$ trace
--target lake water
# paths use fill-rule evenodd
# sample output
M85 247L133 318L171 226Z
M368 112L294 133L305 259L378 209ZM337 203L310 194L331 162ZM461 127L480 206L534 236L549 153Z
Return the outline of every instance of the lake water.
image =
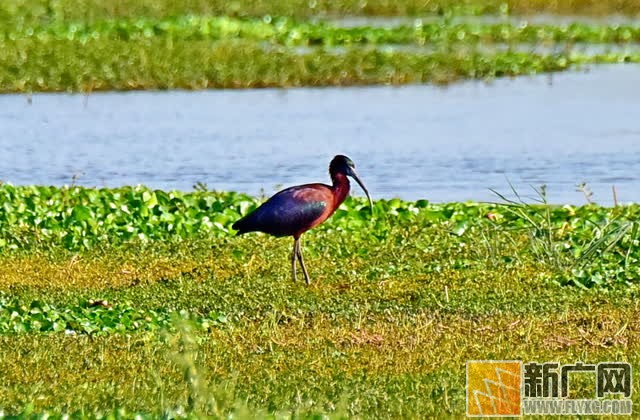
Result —
M75 174L79 185L118 186L142 183L155 188L189 190L197 182L206 183L210 189L242 191L250 194L271 193L281 186L328 180L327 165L334 154L345 153L355 161L361 176L374 198L429 199L433 201L498 200L489 188L509 193L509 181L523 194L531 196L531 186L547 185L551 202L585 203L575 185L586 181L597 203L612 204L611 187L615 185L621 202L640 201L640 66L628 65L592 67L587 71L497 80L491 83L471 81L445 87L423 86L302 89L230 90L106 93L95 93L90 96L61 94L36 94L30 104L25 95L0 95L0 179L17 184L70 184Z

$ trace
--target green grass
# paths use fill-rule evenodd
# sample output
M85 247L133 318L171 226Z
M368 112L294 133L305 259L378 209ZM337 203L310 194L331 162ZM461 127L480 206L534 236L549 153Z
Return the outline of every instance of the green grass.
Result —
M482 247L476 258L489 256L510 261L520 259L517 243L527 237L527 253L554 268L558 276L571 277L579 284L586 286L636 282L640 277L637 265L640 254L637 220L640 208L636 205L605 208L592 205L580 207L563 207L511 201L500 195L505 204L432 204L424 200L409 204L396 199L376 201L372 216L361 201L349 199L336 213L332 220L336 228L350 230L358 237L365 234L368 241L385 242L400 222L413 229L444 225L450 234L459 239L448 242L465 244L464 238L468 235L479 241L473 248ZM17 187L3 183L0 187L0 249L17 252L63 248L69 251L80 251L102 246L115 246L131 244L145 245L153 242L198 239L209 237L227 238L234 234L231 223L258 206L259 200L240 194L200 191L187 193L152 190L141 186L116 189L98 189L78 187ZM497 244L489 245L484 238L494 236L510 246L510 253L502 255ZM462 267L473 263L474 257L456 262Z
M259 200L235 193L171 193L138 188L103 189L4 186L0 187L0 234L4 245L0 261L0 377L0 399L4 413L75 413L79 415L201 415L263 418L275 416L396 417L457 416L464 414L464 365L470 359L520 359L526 361L584 361L627 360L635 366L640 362L640 340L638 206L598 207L546 206L505 201L502 205L467 203L434 204L424 201L376 200L372 216L363 200L349 199L330 220L302 237L312 285L291 282L289 259L293 241L260 234L234 236L229 224L258 204ZM578 387L577 394L590 392L586 385Z
M540 55L513 51L497 52L488 54L465 49L428 53L356 48L339 51L316 50L306 53L298 53L285 48L267 47L240 41L178 41L151 38L132 41L108 40L89 40L83 43L66 40L35 41L31 40L0 40L0 92L73 91L89 92L100 90L238 88L316 86L424 83L447 83L462 79L489 79L497 77L524 75L565 70L571 67L594 63L640 62L640 54L615 53L591 56L568 51L550 55Z
M259 418L274 412L303 414L356 415L368 417L396 417L423 418L427 416L460 415L464 413L464 367L466 360L489 358L493 359L556 360L567 363L576 361L625 360L636 366L639 362L637 309L621 310L599 302L594 306L538 316L516 316L509 314L470 318L427 312L410 317L402 315L381 318L364 311L360 320L329 321L317 312L297 319L275 313L270 318L235 329L198 333L183 328L161 337L142 335L131 337L116 335L97 337L52 335L1 337L1 351L3 380L16 386L0 390L6 412L20 411L31 402L36 413L48 409L54 412L77 411L105 413L119 407L128 411L156 414L185 411L211 415L242 409Z
M506 23L455 23L449 14L435 20L418 20L412 25L383 28L366 26L343 28L325 22L265 16L256 19L214 15L214 10L204 10L198 2L177 4L175 9L160 3L140 4L138 8L126 2L105 3L104 7L92 3L89 9L71 2L39 2L34 1L5 5L0 15L0 47L0 93L49 91L88 92L100 90L241 88L426 83L448 83L464 79L486 79L560 71L586 64L640 62L638 52L621 51L602 54L585 53L583 46L593 44L620 44L634 47L640 38L640 31L636 25L583 24L578 22L568 25L513 25ZM551 52L538 54L540 47ZM128 13L119 13L120 7Z
M394 27L376 27L366 26L345 28L322 22L298 22L290 18L246 19L212 16L198 16L190 15L163 19L151 19L147 18L106 20L89 24L81 22L55 24L31 27L20 26L4 32L4 38L13 40L32 39L41 41L64 40L78 40L81 44L90 40L113 39L129 41L150 38L168 38L172 40L203 40L244 39L258 42L262 41L290 46L336 46L360 44L401 44L428 45L434 48L452 43L468 44L487 43L550 43L554 42L577 43L625 43L640 41L640 27L633 25L599 25L576 23L561 26L533 24L526 25L471 23L452 23L446 20L431 22L419 20L412 25L402 25Z
M573 361L626 360L638 364L638 292L621 289L588 291L554 284L550 267L523 256L519 262L481 260L470 236L463 248L445 225L412 229L401 222L382 243L366 235L352 240L352 231L324 230L306 235L305 249L314 284L292 283L287 269L291 242L262 236L160 243L143 246L117 247L72 254L57 251L2 257L2 279L12 296L26 305L35 299L48 301L52 311L86 314L83 302L107 300L117 315L130 306L139 312L174 312L178 323L134 330L111 329L112 318L102 318L94 331L66 325L67 333L1 332L1 372L5 385L0 388L5 414L23 411L31 402L33 411L108 413L116 408L154 414L173 410L214 414L238 408L260 416L270 412L327 413L390 417L459 414L464 412L464 361L481 358ZM178 321L180 309L199 319L209 313L225 314L223 322L191 325ZM155 325L157 319L139 321ZM92 312L107 312L99 307Z
M506 13L521 14L544 13L577 15L581 14L598 15L622 14L637 15L640 8L640 3L636 0L611 0L607 1L587 0L569 0L553 2L538 0L466 0L462 1L448 0L405 0L401 1L371 0L365 2L353 0L318 0L311 2L304 0L294 0L280 1L272 0L244 1L206 0L179 0L175 1L161 0L117 0L106 2L98 0L60 0L56 1L42 0L19 0L0 4L0 21L19 21L27 24L56 21L91 21L114 18L129 18L143 16L159 18L189 14L243 16L293 16L303 18L318 16L362 15L367 16L415 16L457 14L502 14Z

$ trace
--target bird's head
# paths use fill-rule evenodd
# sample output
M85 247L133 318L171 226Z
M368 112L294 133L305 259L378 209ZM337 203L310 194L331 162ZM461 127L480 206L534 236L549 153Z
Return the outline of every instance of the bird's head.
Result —
M332 160L329 167L329 171L332 178L332 180L336 174L341 174L352 177L359 185L365 193L369 201L370 205L371 211L373 211L373 207L371 198L368 191L361 180L357 174L355 170L355 165L353 161L348 157L343 155L336 155Z

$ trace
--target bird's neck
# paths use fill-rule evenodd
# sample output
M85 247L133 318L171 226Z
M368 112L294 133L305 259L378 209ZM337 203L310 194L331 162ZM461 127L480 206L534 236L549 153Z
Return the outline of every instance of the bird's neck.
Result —
M350 184L348 178L343 174L339 173L332 176L333 187L332 185L334 200L334 209L338 207L345 200L349 193L350 188Z

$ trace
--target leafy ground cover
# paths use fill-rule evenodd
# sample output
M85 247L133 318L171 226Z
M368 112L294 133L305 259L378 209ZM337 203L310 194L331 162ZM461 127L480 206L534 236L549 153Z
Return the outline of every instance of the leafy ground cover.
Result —
M304 236L305 252L313 283L291 282L289 268L290 241L257 234L235 237L230 225L240 215L254 208L261 200L239 194L198 191L191 193L166 192L139 187L106 189L4 186L0 186L0 234L3 242L0 260L0 378L0 399L5 414L72 413L81 416L180 416L197 415L254 417L295 416L309 419L319 416L416 417L464 414L464 364L471 359L557 360L561 362L619 360L640 363L640 309L638 299L640 244L637 225L639 205L604 208L593 204L579 207L526 204L496 197L503 204L405 202L398 200L376 200L372 215L363 200L349 199L328 222ZM591 385L580 383L575 392L588 394Z
M364 235L370 240L385 241L395 224L402 223L427 228L444 224L462 243L469 234L477 239L496 234L506 235L514 245L526 237L529 243L524 249L536 258L547 262L558 269L558 275L575 276L581 270L594 268L596 272L589 271L578 283L587 286L609 284L613 282L632 283L640 280L640 272L637 266L640 256L638 222L640 206L632 205L607 208L591 205L579 207L559 206L512 201L499 194L495 197L504 204L455 203L449 204L432 204L425 200L413 203L396 200L377 200L372 215L360 201L351 198L334 216L331 226L351 231L357 237ZM44 250L59 248L74 252L102 246L125 245L134 241L142 245L155 241L198 239L204 236L226 238L233 235L232 223L259 205L259 200L242 194L199 191L188 193L173 191L152 190L142 186L115 189L74 187L17 187L10 184L1 184L0 192L0 249L17 251ZM513 260L522 257L518 247L512 247L510 255L500 255L503 259ZM500 250L485 242L486 252L499 257ZM563 269L572 270L568 275Z

